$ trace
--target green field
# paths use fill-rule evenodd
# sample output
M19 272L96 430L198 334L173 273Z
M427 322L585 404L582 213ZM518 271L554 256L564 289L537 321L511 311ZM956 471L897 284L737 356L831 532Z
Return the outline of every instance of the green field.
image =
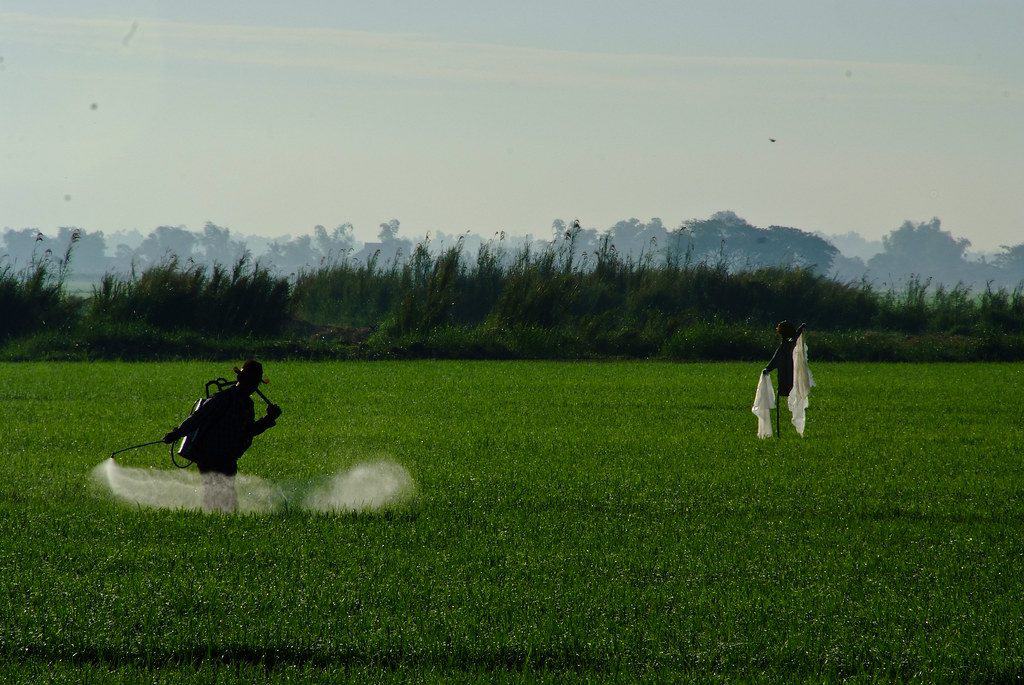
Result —
M1021 464L1023 365L916 365L812 364L818 380L803 441L785 424L783 440L757 441L751 408L758 364L419 362L415 363L268 363L269 395L285 409L278 427L259 438L242 463L243 470L299 491L369 456L387 455L410 470L419 487L416 500L392 510L360 515L311 514L294 507L271 515L235 516L134 509L101 497L91 485L90 470L116 447L159 437L187 412L204 380L230 371L230 363L0 364L0 447L0 680L167 682L478 680L839 680L1004 681L1024 678L1024 469ZM129 455L124 462L170 468L164 449Z

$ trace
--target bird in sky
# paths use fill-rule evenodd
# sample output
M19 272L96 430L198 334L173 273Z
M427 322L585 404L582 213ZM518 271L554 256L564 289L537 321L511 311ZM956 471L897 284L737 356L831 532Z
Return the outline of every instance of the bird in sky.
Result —
M770 142L775 143L776 141L776 139L774 138L769 138Z

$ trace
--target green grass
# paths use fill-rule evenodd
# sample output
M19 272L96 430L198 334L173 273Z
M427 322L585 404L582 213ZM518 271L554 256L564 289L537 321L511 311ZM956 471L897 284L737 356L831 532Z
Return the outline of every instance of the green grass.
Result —
M385 513L329 517L297 511L245 518L129 509L94 494L88 472L113 448L158 437L184 415L206 378L226 373L231 365L204 363L0 364L0 446L0 680L125 682L495 680L838 680L1005 681L1024 677L1024 521L1021 402L1024 365L904 365L818 364L806 440L786 424L783 440L757 441L750 406L760 365L639 363L268 363L269 395L286 410L279 426L259 438L242 463L243 471L286 484L311 483L372 454L386 453L412 471L420 492L414 503ZM165 451L153 447L124 461L169 467Z

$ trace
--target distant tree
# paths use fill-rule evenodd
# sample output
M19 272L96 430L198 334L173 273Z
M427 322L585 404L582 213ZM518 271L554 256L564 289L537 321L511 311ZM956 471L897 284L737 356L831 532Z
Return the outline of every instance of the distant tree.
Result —
M646 223L634 217L626 220L621 220L608 229L607 233L611 243L621 255L638 258L642 255L651 255L662 252L668 241L668 232L665 228L660 218L655 217Z
M856 257L865 262L875 255L883 251L884 247L880 240L868 240L855 231L850 231L843 234L826 234L818 232L814 234L825 239L838 248L841 254L847 257Z
M773 226L766 229L753 226L731 211L717 212L706 220L688 222L673 239L675 251L685 246L693 260L713 263L724 262L725 266L733 270L769 266L800 266L814 269L821 273L828 273L838 250L831 243L817 235L791 227Z
M321 255L314 247L311 235L302 235L292 239L287 238L275 240L271 243L264 257L267 262L281 272L288 273L293 273L306 268L317 266L320 262Z
M867 276L868 270L866 263L859 256L847 256L842 253L838 253L833 259L831 269L827 274L841 282L850 282L859 281Z
M108 248L108 253L111 257L117 250L117 246L124 245L134 252L144 241L145 236L137 229L115 231L106 235L106 241Z
M830 243L813 234L796 228L780 226L768 226L765 249L760 250L761 265L799 266L814 269L821 273L827 273L830 269L835 256L839 254L838 249Z
M994 265L1002 271L1001 276L1004 283L1011 287L1014 287L1024 282L1024 243L1013 246L1001 246L1002 250L994 259Z
M322 257L329 259L337 259L344 258L354 250L356 242L352 223L344 223L334 228L330 233L323 225L314 226L314 241L316 248Z
M136 229L125 231L116 231L107 235L106 240L108 263L108 269L115 272L122 273L128 272L136 262L140 261L137 251L146 237Z
M411 240L398 237L400 226L400 222L396 219L392 219L379 225L378 240L380 241L379 254L379 259L383 262L389 261L401 256L408 257L412 252L413 245Z
M379 225L378 239L383 243L397 240L397 236L400 228L400 222L396 219L392 219Z
M577 219L567 222L561 219L555 219L552 224L552 242L563 254L563 259L567 259L570 255L568 251L571 250L571 259L567 264L585 268L599 246L600 234L597 229L583 227Z
M90 232L76 227L60 227L56 240L57 245L64 249L73 242L74 246L70 268L72 272L78 276L95 276L103 274L109 268L109 261L106 254L106 242L103 232L99 231Z
M966 260L965 255L971 243L968 239L954 237L950 232L942 230L940 218L934 218L926 222L915 223L909 220L883 238L884 251L868 260L868 266L872 277L897 286L913 275L921 279L932 279L934 283L955 284L961 282L967 284L982 284L994 277L998 277L998 273L993 266Z
M464 254L475 254L484 241L482 236L466 231L462 233L448 233L439 230L431 236L430 247L432 253L437 254L446 249L459 246Z
M110 261L110 270L117 272L126 272L130 271L137 266L142 266L137 264L138 258L137 250L124 243L121 243L116 246L114 254Z
M5 229L3 236L3 245L0 251L0 256L6 255L6 260L16 268L22 268L28 265L34 257L41 258L46 254L46 250L57 252L57 245L54 239L44 235L36 228L23 228L21 229Z
M882 239L885 254L891 257L913 258L944 266L951 266L963 260L965 252L971 244L967 238L956 238L949 232L941 230L941 220L935 216L931 221L915 224L908 220Z
M245 252L245 244L240 241L233 240L229 229L207 221L204 226L202 234L197 238L198 245L202 250L202 256L205 262L212 263L231 264L238 260Z
M160 226L148 235L137 250L137 254L148 264L158 263L172 256L176 256L183 261L196 256L194 251L199 241L198 236L183 226Z

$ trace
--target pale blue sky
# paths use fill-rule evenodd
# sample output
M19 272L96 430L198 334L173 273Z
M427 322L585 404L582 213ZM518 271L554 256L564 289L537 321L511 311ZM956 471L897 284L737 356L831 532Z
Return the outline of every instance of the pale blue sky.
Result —
M620 218L659 216L670 224L730 208L758 225L777 224L878 237L905 220L940 216L949 230L969 236L979 249L1024 240L1024 125L1024 2L642 2L628 3L541 2L209 3L31 2L0 2L0 227L77 225L105 231L181 223L197 228L208 219L246 233L276 234L353 221L361 238L374 236L378 222L396 216L410 233L465 230L546 233L553 217L580 216L587 225L605 226Z

